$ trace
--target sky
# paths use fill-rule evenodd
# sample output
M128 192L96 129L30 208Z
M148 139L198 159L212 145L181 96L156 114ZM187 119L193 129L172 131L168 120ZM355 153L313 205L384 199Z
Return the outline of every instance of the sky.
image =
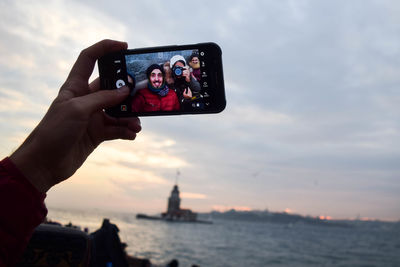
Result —
M48 1L6 1L0 1L0 157L7 157L18 147L44 115L81 50L104 38L127 41L130 48L206 42L215 42L222 48L227 106L221 114L156 117L141 118L143 130L134 142L118 140L103 143L70 179L52 188L47 194L46 205L56 208L91 209L153 213L165 211L168 197L179 173L178 181L183 207L202 212L231 209L280 211L313 216L329 216L335 219L354 218L400 220L400 16L400 2L363 0L339 1L295 0L269 1L141 1ZM91 79L98 76L97 65Z

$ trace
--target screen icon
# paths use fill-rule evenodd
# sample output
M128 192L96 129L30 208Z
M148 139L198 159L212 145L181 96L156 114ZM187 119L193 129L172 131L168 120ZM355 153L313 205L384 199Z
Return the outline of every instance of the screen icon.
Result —
M117 88L121 88L121 87L125 86L125 82L121 79L120 79L116 81L116 86Z
M203 87L206 87L204 88L208 87L208 83L207 82L203 82Z
M205 54L202 50L200 53L201 56L204 56Z

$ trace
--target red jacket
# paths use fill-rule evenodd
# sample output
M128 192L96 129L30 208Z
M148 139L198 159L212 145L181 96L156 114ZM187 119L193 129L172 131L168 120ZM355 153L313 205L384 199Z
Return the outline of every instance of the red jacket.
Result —
M39 192L24 176L11 161L8 157L0 161L0 251L0 266L14 266L22 255L31 236L34 230L45 218L47 214L47 210L45 206L44 201L46 194Z
M180 110L180 106L178 98L174 90L169 89L169 91L167 95L163 97L157 94L153 93L147 88L137 91L132 101L132 112L139 112L162 111L173 111Z

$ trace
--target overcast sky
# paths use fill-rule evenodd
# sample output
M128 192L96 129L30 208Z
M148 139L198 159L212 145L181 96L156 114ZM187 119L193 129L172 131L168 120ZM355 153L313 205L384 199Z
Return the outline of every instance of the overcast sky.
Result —
M39 121L58 92L80 50L102 39L109 38L127 41L130 48L215 41L222 47L227 101L227 109L220 114L141 118L143 130L134 142L116 141L103 144L71 179L49 190L46 202L49 207L82 208L154 213L166 210L166 200L175 182L177 170L181 173L179 180L183 206L197 211L224 210L231 208L284 211L316 216L322 215L337 218L376 218L390 220L400 219L400 12L400 3L396 1L205 1L193 3L189 1L99 1L9 1L0 2L0 139L1 158L9 155L24 139Z

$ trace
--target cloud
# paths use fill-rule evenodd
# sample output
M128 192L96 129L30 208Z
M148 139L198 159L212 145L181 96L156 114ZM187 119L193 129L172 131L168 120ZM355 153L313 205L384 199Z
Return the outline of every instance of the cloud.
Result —
M150 188L156 185L164 185L168 183L164 178L160 177L153 173L139 170L134 171L130 171L128 176L122 176L118 174L114 175L118 178L110 178L110 182L118 187L124 191L128 191L128 192L145 190Z
M230 110L229 114L230 118L227 120L234 121L235 119L240 120L240 125L258 126L260 127L272 125L287 124L293 122L293 118L289 115L272 110L270 111L264 107L264 108L257 106L235 106Z
M96 181L95 172L103 186L121 193L132 201L135 194L137 203L144 199L154 207L159 204L150 199L160 195L164 197L175 177L176 168L181 170L180 184L184 185L188 192L206 192L201 204L210 209L215 203L226 203L229 208L238 198L243 200L242 207L262 208L267 206L273 210L283 210L288 207L304 213L354 216L354 210L359 209L368 217L398 214L399 197L392 192L397 188L400 124L399 93L400 73L399 4L394 1L358 1L345 3L309 1L247 1L245 5L240 1L234 1L227 6L224 2L207 1L201 5L177 2L167 4L162 1L137 3L126 1L119 3L125 8L116 8L115 3L104 0L90 0L83 3L76 1L39 2L9 1L0 3L0 31L2 38L0 46L0 97L3 105L0 109L1 138L13 141L2 144L4 152L15 147L41 117L54 97L81 49L104 37L128 40L131 48L147 46L214 41L222 47L228 108L221 114L194 116L174 116L142 119L143 131L134 142L117 141L104 144L87 161L88 170L78 172ZM345 192L350 200L358 200L349 209L341 199L340 192ZM172 16L179 9L181 14L190 14L190 20ZM204 20L205 16L215 18L211 21ZM383 212L379 205L388 207Z
M182 192L180 195L182 199L205 199L208 197L204 194L196 193L185 192Z
M116 37L125 35L126 29L122 24L116 23L101 12L98 12L94 9L77 2L51 1L47 1L39 3L28 1L13 1L9 6L2 8L2 15L5 21L9 23L14 23L14 27L9 27L5 23L1 29L16 36L31 44L39 44L48 47L53 47L67 44L69 47L73 43L78 44L95 40L99 40L100 36L105 36Z
M160 141L154 140L149 136L142 136L137 138L134 146L127 146L122 142L105 144L97 149L91 160L98 165L103 165L120 167L132 169L136 169L140 166L143 168L162 168L175 169L184 167L190 164L183 159L159 148L165 146L170 147L173 142L169 140Z
M19 91L15 89L0 87L0 100L2 104L0 107L0 113L25 113L29 112L38 115L43 113L48 107L40 103L36 103L36 102L31 100L28 96L23 93L23 91Z

